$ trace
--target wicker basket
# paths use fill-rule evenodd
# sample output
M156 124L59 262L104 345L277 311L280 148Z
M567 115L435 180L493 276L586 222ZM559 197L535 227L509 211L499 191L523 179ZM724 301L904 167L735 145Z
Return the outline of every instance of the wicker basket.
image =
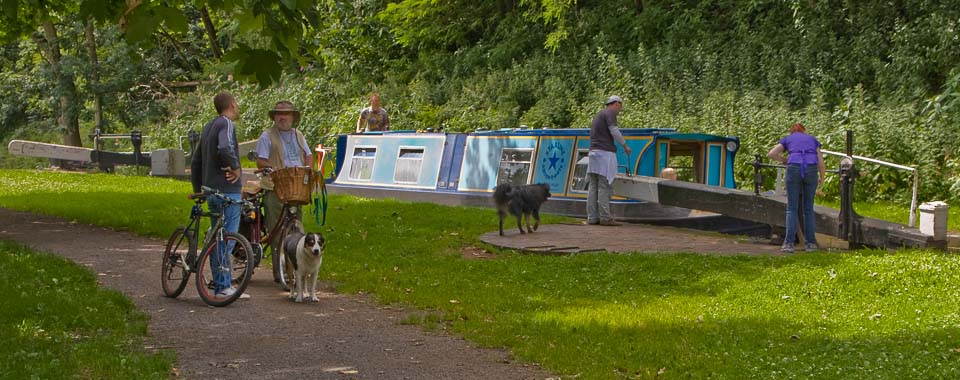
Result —
M312 170L307 167L290 167L276 170L270 174L272 180L274 184L274 190L281 202L296 205L302 205L310 203L311 199L311 192L314 186L315 176Z

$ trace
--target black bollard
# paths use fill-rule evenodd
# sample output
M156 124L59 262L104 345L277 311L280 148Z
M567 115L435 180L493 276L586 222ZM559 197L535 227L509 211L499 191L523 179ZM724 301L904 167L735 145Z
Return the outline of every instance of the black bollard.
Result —
M135 165L139 166L140 164L141 153L142 139L142 135L140 131L132 131L130 136L132 145L133 145L135 158Z
M130 139L134 149L134 162L137 174L140 174L141 156L142 135L140 131L131 131Z
M858 172L852 158L853 133L849 129L846 133L846 151L847 157L841 158L839 173L841 179L840 184L840 195L841 199L839 220L840 224L839 229L839 237L849 242L851 249L860 248L862 240L857 225L859 218L853 207L854 190L855 180L858 176Z
M754 154L755 158L752 164L754 171L754 191L756 196L760 196L760 188L763 182L763 178L760 169L762 166L761 158L760 154Z

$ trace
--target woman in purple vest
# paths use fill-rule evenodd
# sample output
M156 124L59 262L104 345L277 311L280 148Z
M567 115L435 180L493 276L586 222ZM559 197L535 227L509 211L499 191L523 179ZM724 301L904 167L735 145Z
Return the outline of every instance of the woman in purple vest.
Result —
M786 176L787 200L786 223L786 235L780 252L791 253L795 251L794 244L797 231L798 206L802 200L803 223L803 232L806 251L814 251L818 249L815 233L815 217L813 209L815 193L824 180L826 170L821 150L821 143L814 137L806 133L806 128L798 122L790 128L790 134L782 139L768 152L768 157L787 165ZM784 157L784 151L790 154Z

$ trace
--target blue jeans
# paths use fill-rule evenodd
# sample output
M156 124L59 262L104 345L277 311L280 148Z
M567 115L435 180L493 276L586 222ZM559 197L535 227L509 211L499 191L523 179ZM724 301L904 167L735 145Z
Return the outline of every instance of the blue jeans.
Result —
M793 243L796 236L798 223L798 208L802 206L803 218L803 233L805 243L816 243L815 230L814 198L818 183L818 168L816 164L807 165L805 176L801 178L801 168L799 164L788 164L786 172L787 206L786 217L786 231L784 244Z
M225 244L223 243L219 244L216 251L211 256L211 270L215 285L215 294L231 286L232 276L230 258L235 242L231 241ZM207 199L208 207L211 213L224 213L224 232L237 232L239 227L241 208L239 204L228 205L224 211L224 201L219 198L210 195ZM241 193L224 193L226 197L236 201L241 199ZM211 223L215 225L216 219L211 217Z

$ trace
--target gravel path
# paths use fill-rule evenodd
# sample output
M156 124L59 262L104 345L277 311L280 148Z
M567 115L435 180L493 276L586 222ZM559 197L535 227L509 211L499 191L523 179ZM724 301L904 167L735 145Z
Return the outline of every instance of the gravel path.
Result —
M413 311L381 306L363 296L337 294L328 287L322 288L321 303L292 303L274 283L266 269L257 271L247 292L253 296L225 308L208 308L196 294L193 278L179 299L162 297L159 283L160 259L165 241L67 221L58 218L8 210L0 208L0 239L12 240L39 250L58 254L87 267L97 274L103 286L124 292L143 311L150 315L150 337L145 343L148 349L174 349L179 354L175 372L180 378L201 379L545 379L553 376L535 366L515 363L501 350L481 349L457 337L427 332L418 327L398 324Z

